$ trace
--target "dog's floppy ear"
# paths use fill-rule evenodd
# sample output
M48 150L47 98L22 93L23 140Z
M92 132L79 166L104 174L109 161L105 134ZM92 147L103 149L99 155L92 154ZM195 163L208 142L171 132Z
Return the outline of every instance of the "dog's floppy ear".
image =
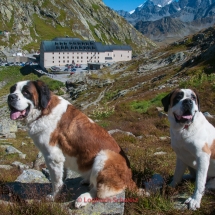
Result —
M166 112L168 112L169 107L170 103L170 99L174 91L170 93L164 97L161 101L163 105L165 113Z
M33 82L34 83L36 88L39 95L39 106L43 109L45 109L47 106L49 102L51 97L51 93L48 87L43 81L38 80Z

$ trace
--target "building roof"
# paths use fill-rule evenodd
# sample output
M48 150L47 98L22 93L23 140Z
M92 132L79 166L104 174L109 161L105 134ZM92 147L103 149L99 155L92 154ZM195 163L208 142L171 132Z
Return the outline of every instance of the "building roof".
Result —
M126 45L103 45L102 43L88 40L80 40L79 38L75 38L65 37L66 38L58 37L60 38L56 38L50 41L42 41L41 43L41 47L44 51L45 52L65 52L69 51L80 52L111 52L114 50L132 50L130 46Z

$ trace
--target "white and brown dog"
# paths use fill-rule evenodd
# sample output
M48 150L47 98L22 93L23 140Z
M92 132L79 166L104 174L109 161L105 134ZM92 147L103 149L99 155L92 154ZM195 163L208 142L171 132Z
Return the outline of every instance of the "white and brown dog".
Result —
M129 167L129 163L124 153L113 138L106 131L64 99L53 94L48 88L44 82L40 81L22 81L11 87L8 99L8 104L11 111L10 116L12 120L23 119L27 125L29 134L38 148L43 154L50 173L53 191L51 198L55 199L58 195L63 185L63 181L64 167L77 172L84 178L83 183L89 183L91 187L90 191L81 195L75 203L76 208L84 206L93 198L106 198L120 193L127 188L133 190L137 188L132 178L132 173Z
M197 94L193 91L189 89L177 89L162 99L162 103L164 107L164 111L168 112L168 118L170 122L170 126L171 144L177 156L175 172L171 186L174 187L181 182L184 173L187 167L189 168L191 175L196 178L195 190L193 195L184 202L188 204L190 209L195 210L200 207L201 199L205 190L205 183L207 188L211 189L215 189L215 180L212 179L215 177L215 129L200 111L199 104L199 100Z

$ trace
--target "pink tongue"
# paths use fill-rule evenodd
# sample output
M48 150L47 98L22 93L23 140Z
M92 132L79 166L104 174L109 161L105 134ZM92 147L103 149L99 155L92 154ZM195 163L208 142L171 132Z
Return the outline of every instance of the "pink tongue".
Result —
M11 111L10 117L12 120L16 120L17 119L22 115L24 116L26 112L26 110L20 111L16 110L18 111L12 112Z
M182 116L182 118L188 119L192 119L192 115L188 115L186 116Z

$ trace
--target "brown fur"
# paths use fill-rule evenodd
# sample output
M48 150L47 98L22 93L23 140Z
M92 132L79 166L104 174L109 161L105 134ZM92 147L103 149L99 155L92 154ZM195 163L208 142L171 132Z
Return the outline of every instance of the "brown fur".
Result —
M39 101L38 93L36 88L34 84L31 82L29 84L28 90L31 94L33 98L32 99L35 106L38 107Z
M213 142L210 148L211 152L211 159L215 159L215 140L213 140Z
M125 159L121 156L113 151L107 150L106 153L108 157L108 159L105 163L103 170L98 174L97 181L97 196L100 198L105 198L110 196L105 196L107 192L105 191L109 190L115 193L116 194L122 192L123 189L127 188L130 190L137 190L137 189L136 185L132 179L132 174L131 169L128 168Z
M208 154L211 154L211 151L207 143L206 142L202 149L202 151Z
M50 114L50 113L54 107L56 107L60 102L59 98L52 93L51 94L51 99L47 107L48 108L46 108L42 111L42 115L46 115Z
M173 93L170 99L170 106L171 108L173 104L173 100L178 92L180 92L180 89L176 89Z
M92 168L92 165L94 161L95 156L97 155L99 151L107 149L111 150L117 153L121 153L121 149L113 138L113 137L108 134L103 128L99 126L95 123L90 122L89 118L73 106L69 105L66 112L62 116L61 120L60 120L56 129L51 135L50 141L50 145L55 146L53 145L59 144L64 154L71 156L76 157L79 168L82 171L86 171Z

